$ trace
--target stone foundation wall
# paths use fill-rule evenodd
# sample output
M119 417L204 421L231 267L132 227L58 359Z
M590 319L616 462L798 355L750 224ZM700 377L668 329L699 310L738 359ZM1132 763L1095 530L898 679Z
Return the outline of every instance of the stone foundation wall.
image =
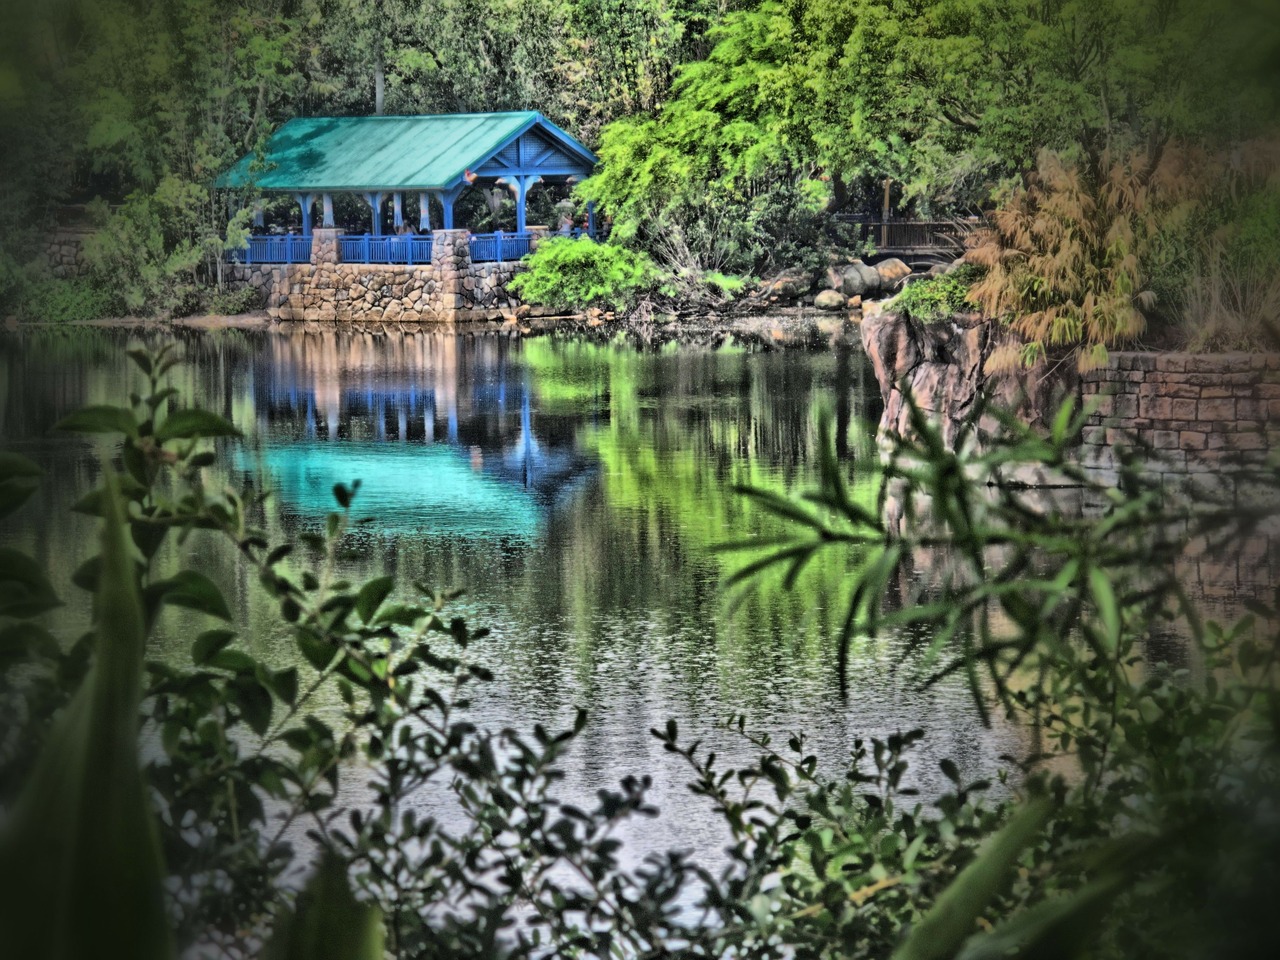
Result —
M997 325L971 316L936 324L919 324L889 314L865 318L861 327L862 341L875 370L885 404L878 432L882 450L891 445L891 436L912 430L905 392L909 391L923 410L940 423L947 442L957 441L961 425L973 415L978 397L984 394L1044 431L1062 399L1071 395L1089 408L1077 462L1102 484L1115 484L1120 456L1134 457L1148 476L1203 503L1235 503L1255 510L1275 504L1280 495L1272 482L1249 468L1262 465L1280 442L1280 355L1151 353L1113 353L1106 367L1078 375L1071 369L1021 371L1013 376L992 377L984 372L985 361L1003 333ZM1241 612L1232 605L1245 598L1271 600L1280 575L1280 516L1272 514L1227 549L1213 549L1205 537L1190 538L1178 563L1179 576L1207 615L1229 620ZM1059 489L1074 482L1060 470L1023 465L1003 478L1040 488L1048 509L1098 511L1102 504L1069 498L1087 496L1083 489ZM888 518L891 523L902 519L902 504L891 497ZM987 440L980 420L976 443Z
M85 240L92 231L65 229L57 232L50 239L45 249L45 257L53 276L61 278L73 277L84 273L86 268L83 249Z
M1243 354L1197 355L1177 353L1113 353L1107 366L1081 375L1080 390L1081 400L1096 408L1084 427L1082 459L1086 465L1103 471L1115 467L1115 450L1122 445L1135 450L1152 472L1175 475L1216 474L1225 467L1260 465L1280 437L1280 355Z
M451 322L506 319L522 304L506 287L510 280L523 266L516 262L472 263L467 230L437 231L433 234L432 263L420 265L386 265L340 262L336 230L314 229L310 264L230 265L231 281L249 285L261 290L269 316L282 321L396 322Z
M487 314L492 311L507 312L512 311L521 306L521 301L515 294L508 291L507 284L523 267L519 262L471 264L471 276L463 281L464 290L468 291L474 309L484 310ZM466 287L468 278L472 284L471 288Z
M256 287L263 293L267 311L272 318L284 321L307 320L352 322L356 321L437 320L454 307L444 307L443 287L433 266L370 265L362 264L287 265L233 266L233 280Z

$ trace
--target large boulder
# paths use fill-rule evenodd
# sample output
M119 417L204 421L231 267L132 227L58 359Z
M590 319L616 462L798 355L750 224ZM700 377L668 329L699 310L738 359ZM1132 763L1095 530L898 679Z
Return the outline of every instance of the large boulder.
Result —
M841 292L834 290L822 290L814 297L814 307L820 310L831 311L844 309L846 305L846 298Z
M877 269L857 260L841 268L839 272L841 279L840 290L847 297L860 296L865 298L879 294L882 288L882 281Z
M890 258L876 264L875 268L881 279L881 284L883 292L893 292L912 272L912 268L899 258Z
M812 279L808 273L799 271L785 271L772 278L761 282L760 289L761 294L767 297L775 297L779 300L786 301L798 300L811 292L813 285Z

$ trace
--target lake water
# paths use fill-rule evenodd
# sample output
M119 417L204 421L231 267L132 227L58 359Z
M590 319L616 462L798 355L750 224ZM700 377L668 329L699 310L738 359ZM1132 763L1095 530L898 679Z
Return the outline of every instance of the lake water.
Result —
M840 696L832 638L841 609L846 558L832 556L789 592L774 578L730 610L720 584L739 561L714 546L773 529L732 487L740 483L795 490L813 482L820 415L834 415L839 454L854 473L874 456L872 434L880 400L869 367L859 352L669 347L657 350L557 336L528 339L429 332L287 331L152 332L83 328L38 330L0 338L0 421L4 447L37 459L48 472L43 492L0 533L45 561L71 604L53 623L69 639L87 611L67 578L93 548L93 522L66 509L97 477L103 442L48 433L55 420L85 403L125 403L137 380L124 350L177 335L189 362L171 377L187 397L234 420L246 439L221 449L220 480L273 488L267 523L273 541L323 527L334 483L361 479L351 576L394 573L408 590L413 581L468 590L459 612L493 632L477 653L497 678L476 690L474 720L493 727L567 726L577 705L590 710L590 724L566 761L562 794L587 800L628 773L650 773L661 817L635 824L625 837L634 852L679 846L713 862L727 837L706 805L687 790L688 773L648 732L675 717L686 737L700 737L729 761L750 759L753 750L715 725L728 714L745 713L752 728L777 735L800 730L834 771L855 739L923 726L929 733L913 767L918 785L938 786L937 760L950 756L967 775L990 775L1022 739L1008 728L983 729L961 683L921 689L913 670L916 646L908 636L858 641L851 658L848 695ZM291 659L290 645L252 579L237 571L231 551L194 542L187 548L231 600L247 643L282 666ZM199 625L168 612L155 641L157 658L182 656Z

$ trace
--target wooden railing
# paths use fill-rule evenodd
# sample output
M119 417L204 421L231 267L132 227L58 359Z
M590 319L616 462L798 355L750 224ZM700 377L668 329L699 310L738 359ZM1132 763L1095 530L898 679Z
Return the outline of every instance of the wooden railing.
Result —
M279 263L305 263L310 261L312 241L311 235L283 235L279 236L254 236L249 238L247 247L230 250L230 256L233 261L246 264Z
M430 263L432 258L432 235L396 235L375 237L368 235L339 235L339 257L342 262L417 265Z
M859 228L859 238L869 240L880 251L905 250L962 250L965 228L955 221L879 220L864 220L850 215L836 215L836 219Z

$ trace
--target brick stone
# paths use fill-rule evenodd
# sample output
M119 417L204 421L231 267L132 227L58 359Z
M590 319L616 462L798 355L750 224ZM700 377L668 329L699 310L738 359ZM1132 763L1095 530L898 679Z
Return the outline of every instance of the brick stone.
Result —
M1235 399L1210 399L1198 401L1197 416L1203 420L1229 421L1235 419Z
M1254 432L1240 433L1228 435L1228 448L1241 451L1265 450L1267 446L1265 435Z
M1178 438L1179 446L1185 450L1192 451L1197 451L1205 449L1207 434L1200 432L1187 430L1179 431Z
M1238 420L1258 420L1265 419L1267 415L1267 405L1264 401L1251 399L1236 399L1236 416Z

